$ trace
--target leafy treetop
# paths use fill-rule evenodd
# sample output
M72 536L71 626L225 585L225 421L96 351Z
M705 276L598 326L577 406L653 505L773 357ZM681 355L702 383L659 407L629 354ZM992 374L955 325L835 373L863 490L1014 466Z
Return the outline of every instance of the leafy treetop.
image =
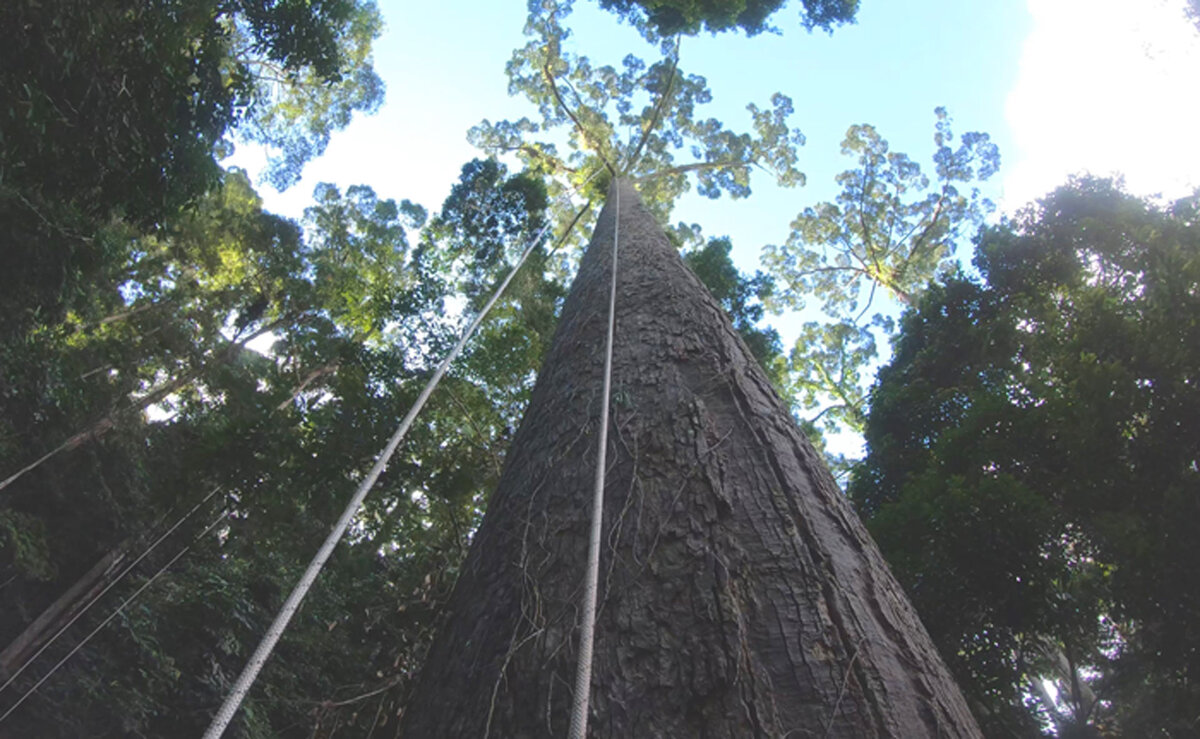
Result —
M600 0L601 6L616 13L637 27L648 36L668 37L677 34L695 34L702 29L714 33L739 28L750 36L773 30L767 20L785 4L784 0ZM803 0L800 15L801 24L810 31L817 27L830 32L837 25L853 22L859 0Z
M712 99L703 77L688 74L679 68L678 44L673 45L670 56L650 65L631 54L623 59L620 66L594 66L588 58L566 51L563 47L571 32L560 22L570 12L571 3L533 2L526 31L532 40L514 53L508 67L511 93L524 95L538 108L538 120L484 121L470 132L472 142L493 155L513 153L531 169L580 186L601 166L611 175L637 178L644 202L665 219L674 201L689 188L688 175L696 174L700 194L714 198L723 193L742 198L750 193L750 173L755 168L770 172L782 186L803 184L803 175L796 167L796 148L803 143L803 135L790 129L787 120L793 111L791 100L780 94L773 95L769 108L748 105L753 133L736 133L714 118L700 119L697 108ZM691 155L692 161L677 163L675 157L680 151ZM551 184L552 198L563 185ZM563 142L569 151L559 153Z
M5 134L0 144L0 186L19 189L29 204L71 205L97 218L119 213L139 224L155 224L214 185L220 177L216 156L229 148L221 140L236 127L247 138L280 152L273 161L272 178L282 186L296 181L301 164L322 152L331 130L344 126L353 110L370 110L381 102L382 85L370 64L371 44L382 28L378 12L371 0L149 0L130 7L112 3L46 3L18 0L0 5L0 61L0 116Z
M968 132L956 143L948 112L938 107L934 133L933 178L923 172L921 165L904 153L894 151L872 125L851 125L842 144L842 152L857 159L857 166L837 176L841 191L834 201L807 207L796 217L785 245L767 247L762 258L781 286L772 299L775 307L799 310L818 300L829 320L806 322L788 362L793 391L807 409L824 407L814 421L821 419L827 431L842 425L858 432L863 428L868 367L876 356L879 336L892 332L892 320L871 311L879 291L905 304L911 304L930 279L950 267L957 241L981 224L993 207L973 183L988 179L999 167L999 152L986 133Z

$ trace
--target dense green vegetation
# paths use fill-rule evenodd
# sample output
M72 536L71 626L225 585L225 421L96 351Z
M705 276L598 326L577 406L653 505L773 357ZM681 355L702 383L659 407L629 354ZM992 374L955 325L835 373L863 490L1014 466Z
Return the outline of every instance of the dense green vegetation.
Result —
M444 383L335 555L238 719L246 737L357 735L394 724L541 364L591 212L612 168L632 176L663 221L683 191L746 197L755 169L788 186L800 184L791 101L782 94L751 110L752 130L739 133L694 111L711 97L703 78L685 73L669 39L664 59L602 66L561 49L566 13L535 8L509 68L511 84L536 110L533 119L481 123L471 134L486 156L466 163L450 196L434 212L357 187L321 186L300 222L267 213L246 174L219 164L235 143L264 143L272 154L268 180L286 187L355 112L377 108L384 92L370 59L382 19L367 0L140 0L135 3L7 1L0 6L0 487L0 678L3 682L148 546L199 503L199 509L0 694L2 714L114 608L192 541L192 548L0 726L0 734L49 737L198 735L367 466L465 323L546 223L551 232ZM849 491L989 730L999 737L1095 731L1187 736L1196 730L1200 662L1197 449L1200 445L1200 205L1193 199L1160 209L1102 181L1078 180L1015 220L979 232L974 278L950 259L991 208L971 186L995 172L999 154L983 133L955 136L939 110L931 177L867 125L850 129L843 150L855 159L836 202L807 207L755 276L733 267L729 241L680 227L671 233L759 360L814 433L844 426L865 430L870 455L856 468ZM601 2L654 35L734 28L760 33L780 3ZM908 303L891 362L867 402L869 363L895 327L870 309L877 289ZM827 309L786 356L765 310L808 303ZM853 19L856 2L803 2L802 24L826 30Z
M169 527L184 520L136 569L6 688L0 710L6 710L118 604L191 543L189 551L4 722L15 735L196 735L202 730L271 617L339 511L361 469L377 452L463 324L450 304L476 308L552 214L548 195L564 187L537 168L514 175L492 158L470 162L439 212L379 197L368 188L321 186L301 223L266 213L244 172L221 170L219 159L237 140L265 143L278 153L268 177L286 186L354 111L377 106L382 88L370 66L370 43L380 25L373 4L149 2L138 5L17 3L5 4L4 131L0 185L4 325L0 341L0 575L5 681ZM565 294L560 227L543 243L439 392L365 508L238 719L247 736L307 736L395 724L435 616L500 468ZM707 252L702 265L753 338L760 282L736 274L726 249ZM763 362L779 361L769 337L759 343ZM268 353L246 347L253 339L268 340Z
M1047 722L1062 736L1119 735L1191 736L1195 731L1200 647L1194 616L1200 606L1196 526L1200 519L1200 422L1200 220L1200 200L1192 198L1161 208L1128 195L1109 180L1080 179L1065 186L1018 217L979 234L975 258L978 280L956 272L935 283L903 320L893 359L879 374L865 429L870 452L854 474L850 492L884 552L993 736L1028 736ZM1056 699L1042 681L1055 683Z
M738 28L751 36L770 30L769 19L785 5L784 0L600 0L601 6L616 13L649 34L668 37L680 33L695 33L701 30L715 33ZM852 22L858 7L858 0L803 0L798 16L800 23L809 30L820 28L829 32L837 25Z

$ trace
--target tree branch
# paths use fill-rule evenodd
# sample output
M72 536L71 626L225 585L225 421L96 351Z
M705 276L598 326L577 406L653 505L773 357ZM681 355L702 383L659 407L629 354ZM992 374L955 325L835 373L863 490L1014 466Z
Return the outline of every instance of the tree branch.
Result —
M321 703L321 707L326 709L345 706L362 701L389 690L397 685L401 682L402 677L398 675L391 678L381 686L368 692L354 697L339 701L326 701Z
M869 309L873 303L873 299L876 291L877 285L876 281L872 281L867 304L854 320L854 324L858 324Z
M605 155L603 149L592 138L587 130L563 99L550 69L550 55L548 54L542 69L543 78L547 82L558 105L571 120L582 137L586 145L597 153L613 177L619 176L617 171Z
M882 268L880 267L873 240L870 235L870 229L866 226L865 209L866 193L869 185L873 180L870 164L866 163L864 167L863 180L858 199L860 227L862 231L863 243L878 275L882 273Z
M293 403L306 388L313 382L321 377L334 372L339 368L339 364L335 362L315 369L306 376L290 395L289 398L278 405L275 410L280 412Z
M591 202L587 202L576 213L569 224L553 247L547 253L547 259L551 256L564 244L571 233L582 217L592 206Z
M676 50L672 62L666 88L660 97L648 126L643 129L638 145L631 156L627 168L628 172L632 172L651 133L657 126L666 102L671 93L679 59L679 38L676 36Z
M843 403L841 404L832 404L827 406L814 417L807 422L814 426L828 412L841 408L848 408L847 404Z
M939 218L946 199L946 190L947 184L943 189L940 195L933 214L928 224L922 232L920 236L914 242L900 269L901 273L906 269L918 250L924 248L926 241ZM908 239L912 234L911 230L904 240Z
M738 160L721 160L723 161L699 162L674 167L656 172L637 178L635 182L644 182L661 177L665 177L680 174L685 174L694 171L699 171L729 167L740 165L745 165L748 163Z
M445 392L459 409L465 417L474 433L477 439L477 444L490 458L498 478L502 472L502 465L499 458L496 454L494 449L486 442L486 438L477 424L469 410L453 390L448 387Z
M286 322L287 318L281 318L262 327L243 339L237 340L200 366L156 388L141 398L134 401L129 407L110 412L83 430L73 435L61 444L32 463L24 467L0 482L1 491L29 472L39 467L52 458L65 451L69 451L89 441L97 439L115 426L118 416L141 411L159 402L199 378L208 367L226 361L253 339L278 327Z
M519 151L546 162L554 168L573 173L577 172L578 170L565 164L562 160L557 157L548 154L534 147L527 144L523 144L515 147L499 147L506 151Z

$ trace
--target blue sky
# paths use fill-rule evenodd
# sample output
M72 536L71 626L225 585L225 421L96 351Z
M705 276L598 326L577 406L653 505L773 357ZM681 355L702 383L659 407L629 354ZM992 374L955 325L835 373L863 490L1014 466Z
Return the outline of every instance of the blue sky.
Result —
M780 190L760 180L751 199L742 201L685 199L675 217L700 223L708 234L733 236L741 267L754 268L761 245L784 239L790 219L805 206L836 195L832 177L851 164L837 150L848 125L871 122L899 150L926 164L932 149L933 108L947 106L958 131L987 131L1001 148L1003 168L984 190L1008 209L1046 192L1076 170L1123 171L1135 192L1179 195L1200 183L1200 108L1200 34L1182 18L1182 0L958 0L863 0L857 23L829 34L804 32L787 6L772 19L785 33L747 38L732 33L684 39L681 67L707 77L715 100L704 112L737 127L746 125L746 102L765 103L773 91L785 92L796 102L795 125L808 136L800 160L809 182L803 189ZM436 210L466 161L479 154L466 143L466 130L483 119L515 118L533 112L522 99L508 97L504 66L514 48L523 44L523 1L416 3L384 0L381 4L387 29L376 45L376 67L388 85L386 105L376 116L360 117L336 136L325 156L308 166L303 182L281 195L266 192L271 209L299 216L318 182L372 185L381 196L412 199ZM656 51L592 2L579 0L569 21L575 49L598 63L616 63L628 52L653 60ZM233 160L253 172L260 168L249 149Z
M797 104L794 122L809 138L801 159L810 184L801 190L779 191L761 181L752 200L716 204L704 200L679 209L679 218L700 221L708 233L733 235L747 266L754 263L761 243L785 237L790 219L806 204L833 196L832 177L849 164L837 151L849 124L874 123L897 148L922 157L932 150L933 108L947 105L961 130L989 130L1006 151L1012 142L1003 126L991 125L1003 120L1004 91L1014 83L1021 41L1029 31L1028 15L1009 0L979 0L971 13L952 3L931 0L903 3L865 0L858 24L840 29L833 35L803 32L788 8L776 17L784 35L747 38L732 34L684 39L682 68L707 77L715 100L704 112L737 127L747 123L746 102L765 104L775 90L789 94ZM388 28L376 47L376 66L388 85L387 105L378 115L357 120L335 139L324 159L310 166L302 183L270 203L277 209L298 215L318 181L372 184L382 196L407 197L436 208L458 174L461 164L477 154L465 141L466 130L483 118L518 117L531 112L523 100L508 97L504 66L514 48L523 44L524 3L383 3ZM579 2L570 20L573 50L601 63L616 63L628 52L653 60L657 53L630 29L588 2Z
M701 114L716 117L737 130L748 127L747 102L765 104L776 90L795 101L793 124L808 136L799 161L809 184L785 191L762 179L753 183L754 196L738 201L684 197L673 218L701 224L707 236L730 236L739 268L753 272L763 245L782 242L797 211L837 195L833 177L853 163L838 152L845 131L851 124L872 123L893 147L929 168L935 107L947 107L957 132L986 131L1001 148L1001 171L982 189L1008 212L1052 189L1073 172L1122 173L1133 192L1179 197L1200 183L1200 33L1183 17L1183 0L863 0L857 23L829 34L803 32L789 6L771 19L784 33L747 38L732 33L683 40L681 69L707 77L714 100ZM524 44L525 3L519 0L428 3L381 0L387 31L376 43L376 67L388 86L385 107L373 117L358 117L333 140L325 156L308 166L303 182L281 195L261 186L270 210L299 217L318 182L371 185L383 197L411 199L436 212L465 162L480 154L466 142L466 131L480 121L535 115L524 99L508 97L504 67L513 49ZM589 56L594 64L617 64L627 52L654 61L657 51L589 0L579 0L566 24L574 30L571 51ZM231 161L253 173L261 170L261 157L247 147ZM785 338L796 335L797 318L784 316L773 320ZM971 244L962 244L959 254L969 259Z

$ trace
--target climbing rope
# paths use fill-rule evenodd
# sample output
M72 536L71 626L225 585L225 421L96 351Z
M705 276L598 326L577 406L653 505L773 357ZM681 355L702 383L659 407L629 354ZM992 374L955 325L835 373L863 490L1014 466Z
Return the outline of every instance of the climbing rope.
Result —
M132 594L118 606L116 610L106 618L90 632L9 708L0 718L0 724L11 715L75 654L114 619L143 592L190 550L193 545L206 535L228 516L228 510L225 510L199 534Z
M97 602L164 541L217 493L222 488L218 485L206 496L186 513L173 525L148 546L138 557L121 571L114 579L92 598L64 625L16 670L8 678L0 687L0 692L6 689L42 654L52 645Z
M301 603L370 491L386 467L391 457L453 361L457 358L493 306L502 295L518 271L552 225L548 222L531 241L507 276L480 311L454 347L437 368L359 486L338 520L276 616L204 735L204 739L220 739ZM578 189L582 189L601 170L597 169Z
M595 474L587 566L584 585L584 602L580 625L580 641L577 659L575 687L569 734L570 739L585 739L589 709L593 650L596 615L600 551L602 535L603 502L605 482L607 442L615 324L620 210L619 183L614 183L615 207L606 347L603 379L597 461Z

